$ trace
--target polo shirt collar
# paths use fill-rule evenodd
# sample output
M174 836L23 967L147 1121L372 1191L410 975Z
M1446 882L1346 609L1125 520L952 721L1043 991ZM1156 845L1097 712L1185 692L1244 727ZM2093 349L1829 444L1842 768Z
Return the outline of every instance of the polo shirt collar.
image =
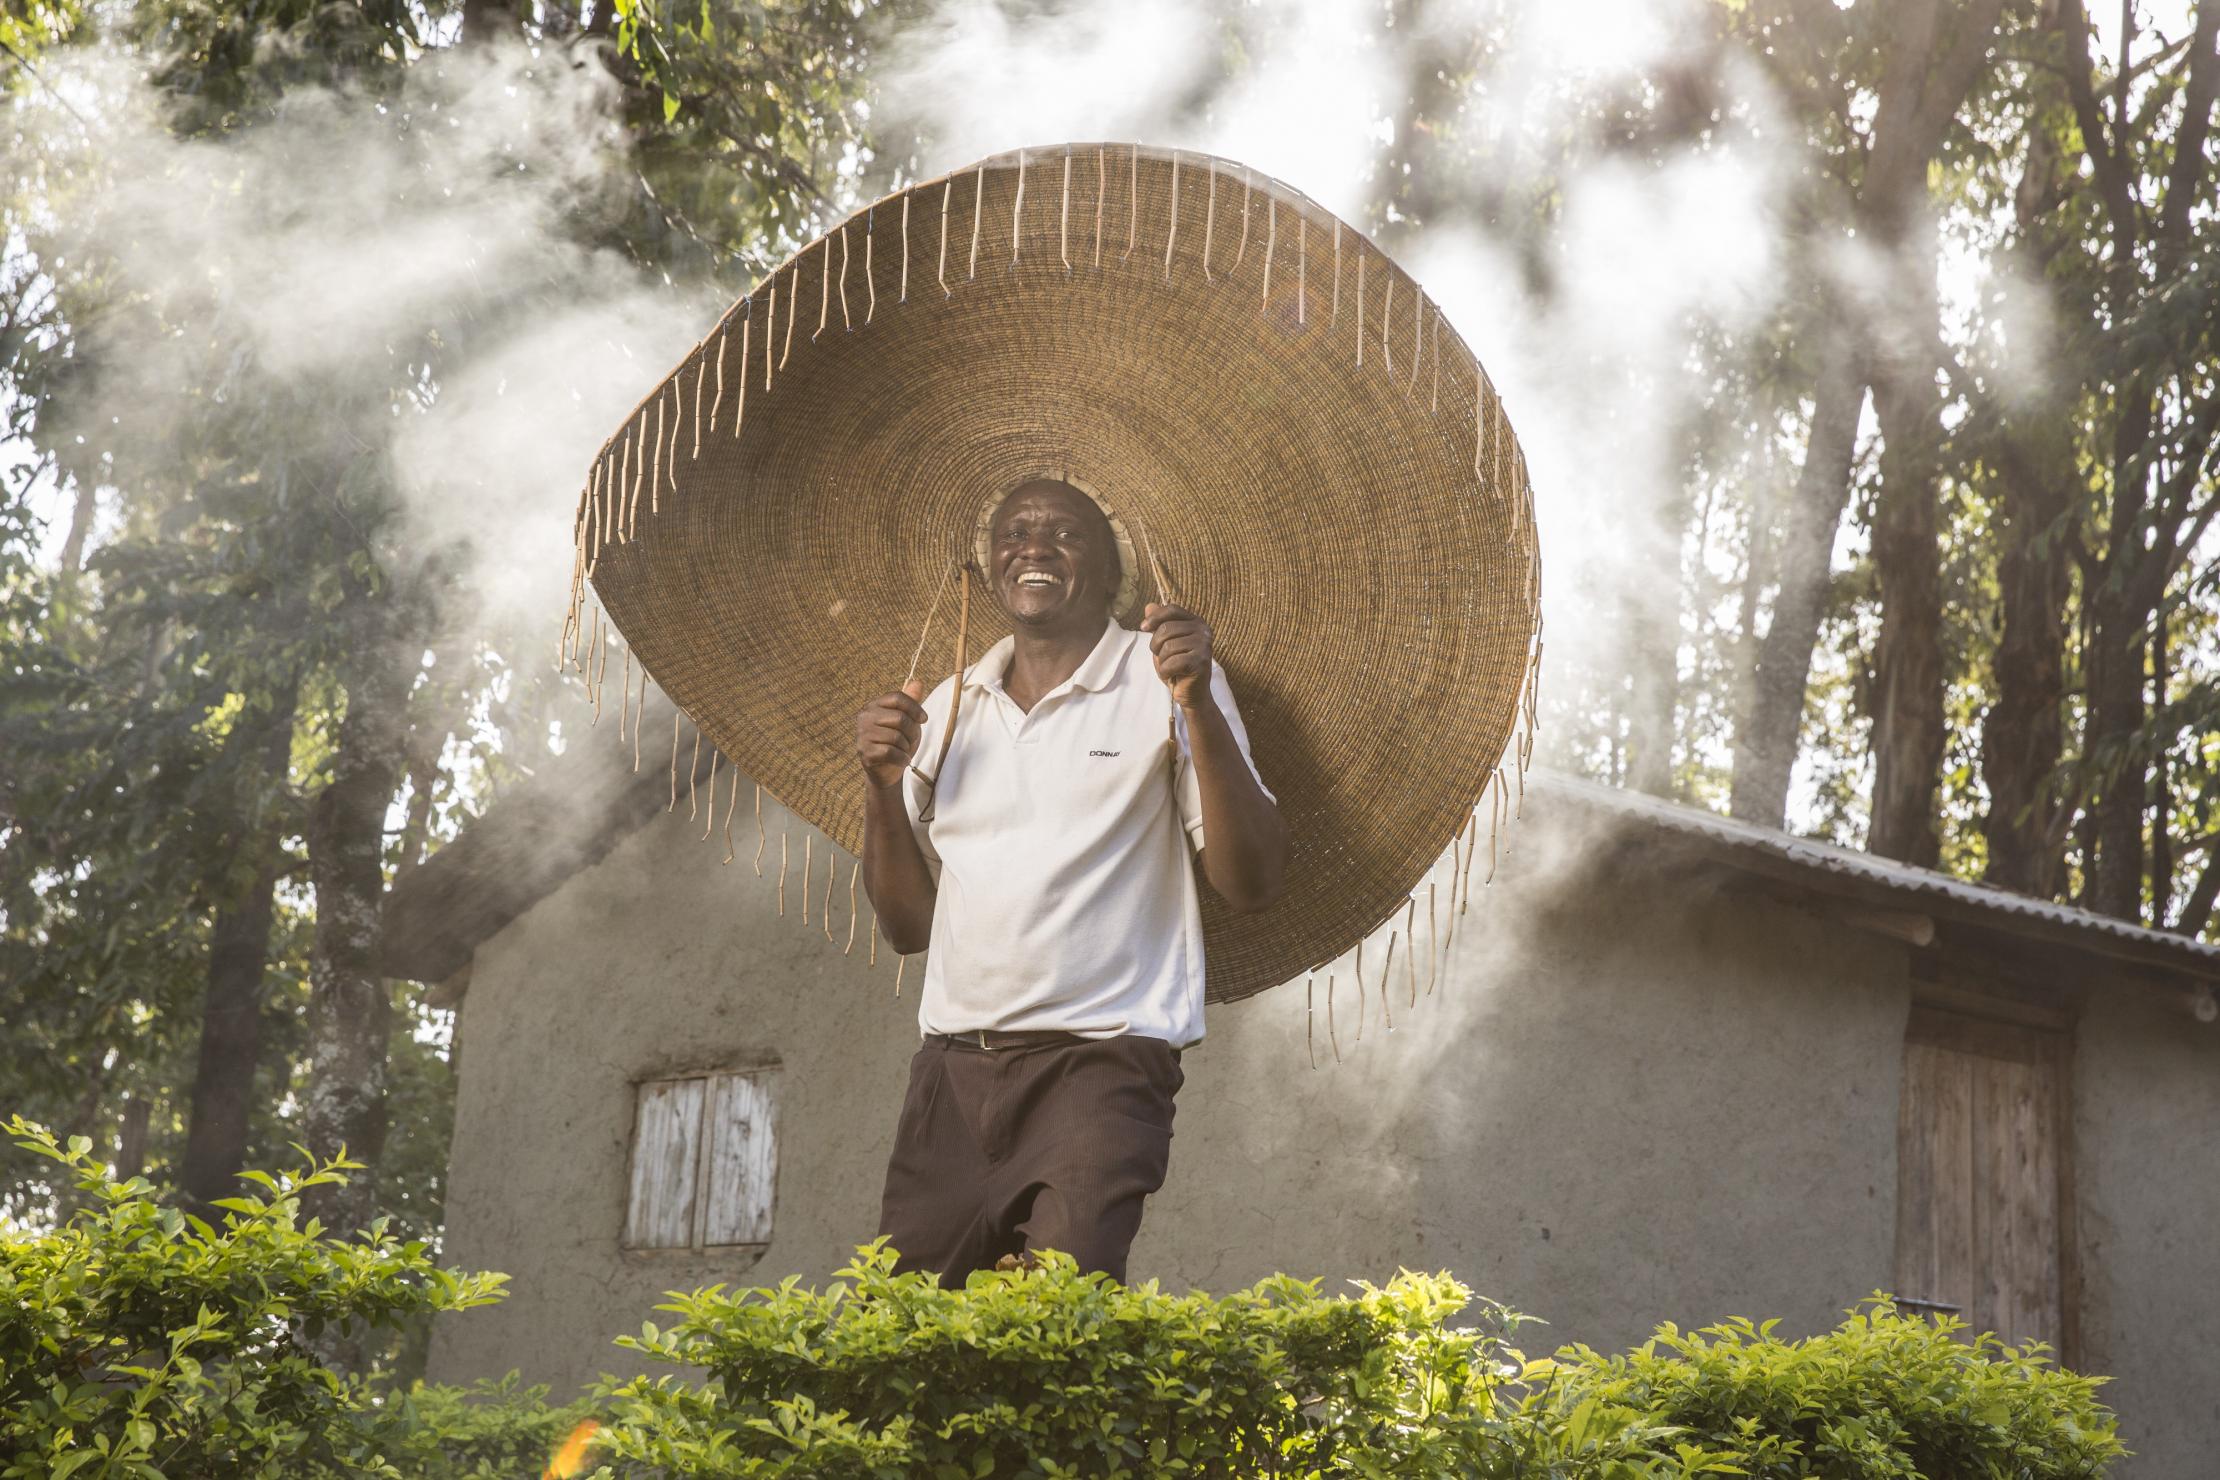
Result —
M1089 655L1060 688L1100 691L1115 680L1130 645L1131 632L1113 619L1106 622L1103 633ZM1014 636L1006 635L986 651L965 674L965 688L1001 688L1014 655Z

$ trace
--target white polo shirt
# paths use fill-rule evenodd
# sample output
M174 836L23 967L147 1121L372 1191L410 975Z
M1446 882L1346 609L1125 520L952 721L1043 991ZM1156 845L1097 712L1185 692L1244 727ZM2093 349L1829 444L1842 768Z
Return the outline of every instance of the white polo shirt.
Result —
M1185 1047L1203 1036L1204 952L1195 872L1188 849L1204 845L1201 800L1183 719L1153 664L1148 635L1113 623L1074 674L1023 712L1003 687L1015 640L1005 636L967 672L955 738L931 796L913 771L903 787L912 827L939 884L918 1016L923 1033L1059 1030L1098 1038L1134 1033ZM954 686L951 677L930 693L914 764L929 771L938 753ZM1221 667L1213 664L1211 688L1245 759L1250 746Z

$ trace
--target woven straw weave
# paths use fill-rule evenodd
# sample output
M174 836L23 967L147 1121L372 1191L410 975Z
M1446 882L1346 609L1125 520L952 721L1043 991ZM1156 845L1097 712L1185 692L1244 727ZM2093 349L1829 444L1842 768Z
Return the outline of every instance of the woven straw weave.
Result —
M573 626L589 585L648 672L738 769L851 852L860 845L864 785L852 746L856 711L901 682L939 592L922 678L952 670L956 603L945 577L968 550L982 502L1031 475L1068 475L1095 491L1146 540L1179 600L1203 614L1294 842L1286 894L1270 911L1237 916L1203 888L1209 999L1246 997L1336 957L1394 915L1467 824L1530 706L1540 567L1524 463L1487 376L1418 286L1351 228L1291 188L1222 159L1122 145L1075 144L1006 154L878 201L799 252L756 287L643 401L597 458L580 501ZM972 602L973 657L1008 629L990 600Z

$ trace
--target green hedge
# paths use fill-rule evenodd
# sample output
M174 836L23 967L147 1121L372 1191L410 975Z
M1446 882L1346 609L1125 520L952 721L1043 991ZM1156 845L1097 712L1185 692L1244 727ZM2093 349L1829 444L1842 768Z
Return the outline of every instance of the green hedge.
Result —
M680 1372L601 1385L594 1396L560 1408L511 1379L466 1390L339 1375L318 1356L328 1333L466 1309L499 1298L502 1277L439 1270L423 1245L372 1233L342 1241L299 1219L300 1192L346 1174L345 1161L250 1179L258 1194L227 1201L222 1230L163 1206L143 1180L115 1183L80 1140L66 1147L19 1119L7 1127L21 1145L58 1163L83 1194L63 1228L0 1238L0 1477L525 1477L540 1473L567 1438L592 1437L583 1462L599 1475L886 1480L1149 1476L1593 1477L1711 1476L2097 1478L2122 1451L2094 1381L2057 1370L2038 1349L2014 1350L1900 1313L1878 1296L1831 1333L1796 1342L1740 1320L1689 1335L1668 1328L1635 1353L1610 1357L1577 1347L1531 1362L1514 1347L1521 1320L1443 1277L1411 1274L1342 1297L1283 1276L1224 1298L1117 1285L1054 1256L1035 1271L975 1275L960 1291L894 1269L890 1251L870 1245L829 1286L679 1293L624 1347Z

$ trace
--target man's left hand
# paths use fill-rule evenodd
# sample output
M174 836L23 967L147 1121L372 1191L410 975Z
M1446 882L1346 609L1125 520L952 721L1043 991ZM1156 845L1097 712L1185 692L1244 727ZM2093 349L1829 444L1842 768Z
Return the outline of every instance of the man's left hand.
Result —
M1212 632L1206 621L1182 606L1166 603L1150 603L1146 608L1140 629L1151 634L1151 649L1158 675L1170 688L1175 702L1185 709L1209 700L1212 665Z

